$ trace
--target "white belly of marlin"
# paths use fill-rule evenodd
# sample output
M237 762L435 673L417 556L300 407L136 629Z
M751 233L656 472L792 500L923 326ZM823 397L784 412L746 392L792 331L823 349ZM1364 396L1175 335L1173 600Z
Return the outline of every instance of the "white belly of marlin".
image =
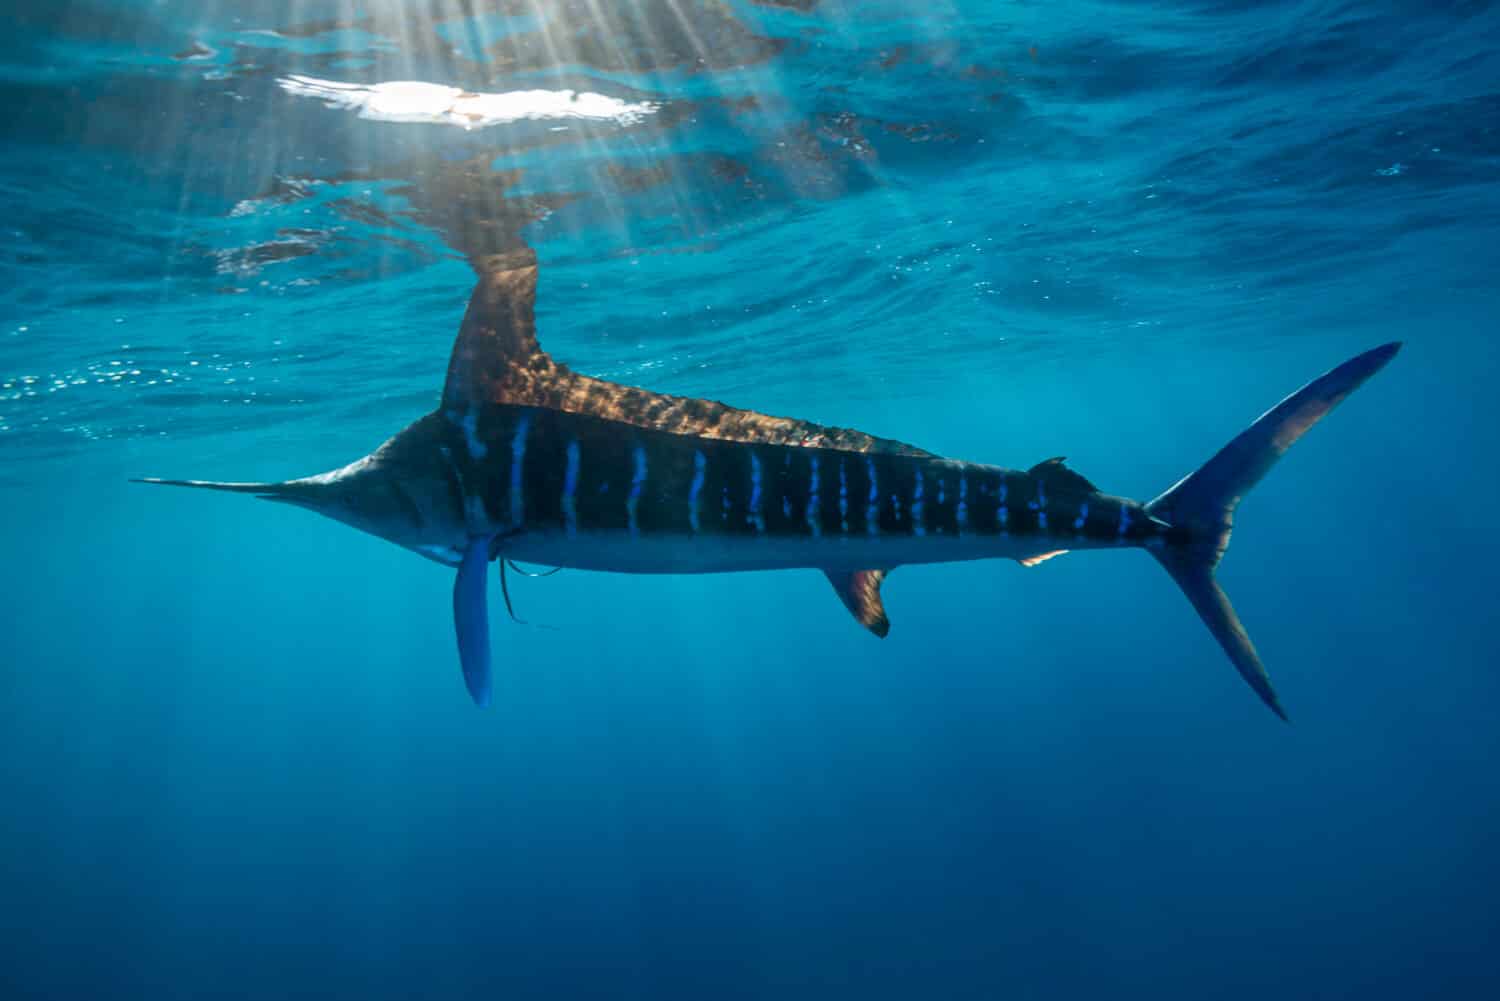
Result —
M1058 552L1059 542L1010 537L981 540L966 538L903 539L873 540L840 538L813 540L775 539L759 542L739 538L677 535L638 539L618 533L594 533L570 537L554 531L520 536L504 543L503 554L513 560L556 567L637 574L699 574L801 569L853 571L870 568L994 559L1036 560Z
M1192 473L1147 504L1107 495L1055 458L1021 470L958 462L862 433L738 410L708 401L666 396L583 377L554 362L536 343L532 317L537 267L528 250L494 264L476 289L454 347L441 405L361 460L328 473L274 484L155 479L142 481L248 493L311 509L457 568L454 595L455 628L465 683L477 704L488 704L492 689L486 582L489 562L513 559L555 566L633 573L698 573L813 568L824 572L855 619L880 637L890 628L879 595L884 576L900 565L1008 557L1030 565L1074 549L1144 548L1172 575L1240 673L1272 711L1286 718L1255 649L1213 574L1229 540L1234 508L1293 442L1398 353L1394 342L1361 354L1294 392Z

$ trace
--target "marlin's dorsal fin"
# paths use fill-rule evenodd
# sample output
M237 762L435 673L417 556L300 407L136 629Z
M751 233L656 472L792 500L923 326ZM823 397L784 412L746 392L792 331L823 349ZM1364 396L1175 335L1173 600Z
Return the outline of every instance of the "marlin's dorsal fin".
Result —
M572 374L542 351L535 333L534 307L538 268L535 254L527 247L486 258L484 270L471 298L451 353L442 401L444 411L461 410L482 403L540 405L541 389Z
M890 625L881 600L880 588L889 570L834 571L824 570L825 574L843 602L857 621L877 636L883 638L888 634Z
M771 416L702 399L667 395L584 376L555 361L541 348L536 335L534 313L538 268L535 253L527 247L477 259L480 279L469 304L452 351L442 401L442 412L456 416L483 405L533 406L583 414L679 434L750 443L790 445L927 457L932 453L893 440L878 438L858 431Z

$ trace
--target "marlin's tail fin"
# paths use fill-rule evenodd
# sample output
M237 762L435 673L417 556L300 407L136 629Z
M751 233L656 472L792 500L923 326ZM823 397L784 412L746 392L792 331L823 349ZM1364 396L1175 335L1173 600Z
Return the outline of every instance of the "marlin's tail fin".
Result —
M1229 544L1234 511L1241 498L1268 472L1283 453L1320 419L1390 361L1402 346L1398 342L1375 348L1348 361L1301 388L1271 409L1209 460L1147 505L1147 512L1171 526L1164 547L1150 550L1176 581L1245 680L1278 716L1287 719L1251 640L1213 573Z

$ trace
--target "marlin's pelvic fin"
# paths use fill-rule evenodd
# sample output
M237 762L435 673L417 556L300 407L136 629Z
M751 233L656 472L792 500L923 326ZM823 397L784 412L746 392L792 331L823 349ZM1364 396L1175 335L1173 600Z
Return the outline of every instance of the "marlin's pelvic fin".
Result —
M1147 505L1146 512L1171 526L1165 547L1149 550L1176 581L1244 679L1279 717L1287 718L1254 646L1213 573L1229 543L1235 508L1243 496L1259 482L1286 450L1334 407L1388 363L1402 347L1395 341L1357 356L1304 386L1273 407L1196 471L1187 476Z
M486 535L471 538L457 572L453 596L455 628L464 681L473 700L480 708L489 705L491 698L491 657L486 584L491 539Z

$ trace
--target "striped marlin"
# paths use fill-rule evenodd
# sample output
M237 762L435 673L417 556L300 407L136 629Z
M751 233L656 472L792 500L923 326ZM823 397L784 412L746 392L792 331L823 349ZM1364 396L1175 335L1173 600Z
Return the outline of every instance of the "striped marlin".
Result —
M823 571L856 621L881 638L890 630L879 590L886 575L901 565L1008 557L1030 566L1074 549L1144 549L1170 573L1244 679L1273 711L1286 718L1261 660L1213 572L1228 546L1235 506L1297 439L1398 353L1399 343L1385 344L1347 361L1286 397L1199 468L1147 503L1106 494L1055 457L1022 470L958 461L864 433L735 409L712 401L658 394L579 375L542 351L534 330L536 256L524 248L490 257L456 336L439 407L355 462L327 473L273 484L153 479L137 481L238 492L304 507L402 546L456 570L453 603L460 663L468 691L478 705L489 704L492 690L486 587L488 563L521 560L550 566L633 573L698 573L807 568Z

